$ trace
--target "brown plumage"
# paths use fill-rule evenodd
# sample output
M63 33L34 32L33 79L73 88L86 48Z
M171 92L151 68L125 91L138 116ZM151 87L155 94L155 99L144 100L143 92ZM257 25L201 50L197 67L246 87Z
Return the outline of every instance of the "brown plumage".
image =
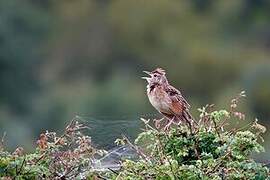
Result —
M193 120L191 115L189 111L190 106L186 100L184 98L179 90L170 85L166 77L166 71L160 68L158 68L151 72L145 71L143 72L147 73L150 77L143 77L143 79L146 79L148 83L147 88L147 94L150 102L153 106L156 109L167 118L169 119L169 121L167 125L166 125L164 129L169 129L172 123L177 124L181 124L179 123L184 122L188 124L191 129Z

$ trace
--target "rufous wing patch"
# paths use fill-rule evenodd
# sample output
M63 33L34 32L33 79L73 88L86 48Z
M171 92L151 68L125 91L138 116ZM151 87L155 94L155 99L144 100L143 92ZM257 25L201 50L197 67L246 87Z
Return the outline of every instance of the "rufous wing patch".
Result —
M171 103L171 107L170 108L173 113L177 115L181 115L183 111L183 104L178 101L174 101Z

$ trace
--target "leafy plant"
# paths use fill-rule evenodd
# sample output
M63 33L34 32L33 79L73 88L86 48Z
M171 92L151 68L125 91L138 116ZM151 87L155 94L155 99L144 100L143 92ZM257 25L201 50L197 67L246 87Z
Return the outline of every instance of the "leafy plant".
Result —
M136 161L127 160L123 162L123 166L118 174L111 174L108 179L160 179L164 180L169 179L265 179L269 178L269 169L262 164L254 161L250 155L254 152L258 153L265 150L258 141L261 137L260 135L266 131L265 127L259 124L257 120L247 126L240 128L226 129L231 119L236 119L241 120L245 119L245 114L237 111L237 106L241 98L246 96L242 91L237 97L232 100L229 110L214 110L214 105L208 105L200 109L200 118L194 126L191 133L186 125L174 126L168 133L151 126L149 120L142 119L145 124L145 130L136 138L134 146L141 151L138 154L144 153L140 160Z
M120 145L127 144L137 152L139 158L134 160L128 159L123 160L120 169L116 170L98 171L93 168L93 162L98 157L102 156L106 152L93 147L90 137L86 136L81 132L89 128L78 122L75 117L66 128L64 133L60 136L53 132L46 132L41 134L37 144L36 150L33 153L25 154L23 148L19 147L12 153L5 151L2 140L0 146L0 176L4 179L91 179L139 180L150 179L164 180L189 179L193 180L202 179L208 180L237 179L270 179L269 169L264 164L256 162L252 159L251 154L255 152L259 153L265 150L259 142L259 140L263 140L261 134L265 132L266 128L258 123L257 119L253 122L243 127L235 128L229 128L229 124L230 120L241 120L245 119L244 113L237 111L237 106L241 98L246 96L242 91L238 96L231 101L230 110L215 110L213 105L208 105L200 109L200 116L196 123L193 124L192 130L185 124L173 127L168 131L164 131L158 127L150 124L150 120L141 119L145 125L143 132L139 134L134 143L131 143L129 139L125 137L116 140L116 143Z
M83 175L85 171L90 171L90 166L91 162L96 154L102 154L103 151L95 149L92 145L90 137L86 136L81 132L89 127L80 124L75 117L66 128L64 133L59 137L55 132L46 132L41 134L37 144L36 150L32 153L28 154L24 154L23 148L19 147L12 153L6 152L2 147L2 151L0 151L0 177L4 177L7 179L16 177L16 179L72 179L80 177L84 177Z

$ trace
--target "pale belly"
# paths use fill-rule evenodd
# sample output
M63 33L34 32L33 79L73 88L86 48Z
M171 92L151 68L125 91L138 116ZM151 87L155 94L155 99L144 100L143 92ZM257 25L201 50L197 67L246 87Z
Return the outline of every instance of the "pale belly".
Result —
M160 89L156 89L156 90L151 91L153 92L148 93L148 97L150 102L153 106L153 107L159 111L164 113L171 114L170 107L171 102L170 99L166 93L160 93L162 92L158 90Z

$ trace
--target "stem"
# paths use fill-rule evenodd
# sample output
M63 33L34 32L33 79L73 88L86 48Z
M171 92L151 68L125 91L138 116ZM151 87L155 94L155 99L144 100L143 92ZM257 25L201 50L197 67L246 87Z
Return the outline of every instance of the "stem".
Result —
M221 138L220 133L219 133L217 124L214 118L212 116L211 120L212 119L216 133L217 133L219 138Z
M169 162L171 171L174 177L174 179L177 179L172 167L172 165L170 161L167 157L165 153L165 150L163 145L160 139L159 134L156 136L160 145L162 152L163 155L168 162ZM165 135L166 137L166 134Z
M132 144L126 136L122 135L124 140L126 141L128 145L129 145L140 155L148 162L151 162L149 158L146 156L148 155L146 155L136 146Z

